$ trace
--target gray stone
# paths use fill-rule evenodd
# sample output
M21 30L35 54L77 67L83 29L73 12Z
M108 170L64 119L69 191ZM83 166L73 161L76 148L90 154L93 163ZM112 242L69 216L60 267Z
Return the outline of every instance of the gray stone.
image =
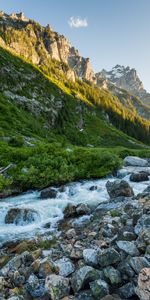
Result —
M26 289L32 297L39 297L37 298L41 297L40 298L44 296L46 292L46 290L44 284L41 284L39 280L36 275L32 274L31 274L27 281L26 285Z
M100 299L105 296L109 294L109 287L107 283L103 280L99 279L99 280L94 281L90 283L90 288L94 297L97 299Z
M124 285L120 288L118 290L119 295L123 298L127 299L135 295L135 287L133 283L131 282L128 283Z
M133 166L144 167L148 166L148 161L145 159L140 158L135 156L127 156L126 158L125 156L124 162L125 166Z
M132 267L136 274L139 274L142 269L146 267L150 267L150 262L144 257L133 257L129 259L129 263L131 267Z
M90 266L85 266L75 271L75 273L74 273L71 281L72 289L73 289L75 293L80 291L85 285L92 281L99 279L100 276L98 270L97 270Z
M46 277L45 286L52 300L59 300L64 297L69 295L70 290L69 283L69 279L67 278L65 278L59 275L58 275L53 274Z
M134 229L136 234L139 235L141 232L142 231L150 228L150 215L148 215L144 214L138 221L136 227L135 225L135 229Z
M98 250L92 249L84 249L83 252L83 257L86 263L87 264L93 266L97 266L98 264Z
M59 268L59 275L66 277L73 273L75 271L75 267L71 260L68 258L64 257L55 261L55 266Z
M132 256L138 256L139 254L139 252L134 242L126 241L117 241L116 243L119 249L122 250L128 254Z
M76 207L76 211L77 215L85 215L90 214L91 211L88 205L83 203L81 204L80 204Z
M121 275L119 271L113 267L108 267L104 269L103 270L106 281L108 280L108 284L109 283L112 285L116 285L120 283L121 281Z
M120 261L120 255L114 248L110 248L108 249L101 251L103 252L98 253L98 261L100 266L103 267L107 266L112 265Z

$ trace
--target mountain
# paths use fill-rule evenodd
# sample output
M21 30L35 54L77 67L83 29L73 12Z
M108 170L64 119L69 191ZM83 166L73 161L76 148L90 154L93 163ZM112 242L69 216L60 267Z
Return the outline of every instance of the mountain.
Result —
M47 27L42 26L36 22L25 17L23 13L18 14L14 13L10 15L0 12L0 45L11 48L17 54L24 57L28 60L32 61L32 63L41 66L46 66L50 64L52 59L60 62L60 67L67 76L68 79L75 81L76 76L80 78L95 82L95 75L90 62L89 58L83 58L79 53L70 43L64 36L59 34L52 29L50 25L45 26Z
M138 97L144 102L150 106L150 95L144 88L143 84L138 75L137 71L135 69L128 67L130 66L126 67L120 65L116 65L116 66L111 69L113 70L107 71L104 69L100 72L96 74L96 78L100 78L99 77L103 78L103 80L107 80L107 85L109 81L109 83L114 85L119 88L124 89L128 91L132 94Z
M77 49L71 57L71 49L66 51L65 45L61 44L58 60L52 56L51 47L53 35L55 45L59 46L61 40L65 41L67 39L52 31L50 27L44 27L34 21L28 19L22 14L14 14L9 16L1 12L0 25L0 142L0 156L1 160L0 173L8 169L4 176L0 176L0 193L2 190L2 196L26 190L30 188L42 188L51 184L58 184L81 178L100 177L115 172L120 163L120 158L128 154L134 154L143 155L149 149L150 141L150 121L144 116L139 115L139 106L144 113L149 111L138 98L132 96L124 90L123 91L113 85L114 90L105 86L106 80L99 77L100 88L90 79L85 71L85 60L89 65L90 61L78 56ZM79 63L74 69L70 67L71 61L75 58L75 52ZM68 60L64 61L66 52ZM74 74L73 78L68 74ZM87 68L88 71L90 75L90 68Z

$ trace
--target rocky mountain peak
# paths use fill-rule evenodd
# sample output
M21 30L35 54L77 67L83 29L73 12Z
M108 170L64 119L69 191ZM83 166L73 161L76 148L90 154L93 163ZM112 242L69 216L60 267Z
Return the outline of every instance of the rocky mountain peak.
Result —
M118 87L119 88L124 89L128 91L134 95L139 97L142 100L147 103L150 104L150 94L145 90L142 82L135 68L130 68L129 66L125 67L125 66L117 64L117 65L112 68L112 69L108 71L104 69L100 72L96 74L96 78L102 77L103 79L107 80L109 84L112 84Z
M35 64L40 65L46 65L47 68L51 63L51 59L55 60L67 65L69 67L61 70L66 73L68 79L74 81L75 81L77 77L96 83L95 79L95 75L89 58L85 58L80 55L78 51L72 46L70 42L66 37L55 32L49 24L46 27L42 26L36 22L25 17L24 13L13 13L9 15L1 11L0 14L0 45L7 48L24 57L28 60Z

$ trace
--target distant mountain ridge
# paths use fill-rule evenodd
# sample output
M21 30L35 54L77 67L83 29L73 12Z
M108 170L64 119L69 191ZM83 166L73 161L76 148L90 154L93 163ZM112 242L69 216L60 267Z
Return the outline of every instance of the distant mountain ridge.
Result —
M125 67L120 65L116 65L116 66L111 69L113 70L107 71L104 69L100 72L96 74L96 78L100 78L100 77L107 81L107 83L115 85L119 88L124 89L128 91L132 94L140 98L145 103L150 105L150 94L145 90L142 82L139 77L137 71L133 68L128 67L130 66Z

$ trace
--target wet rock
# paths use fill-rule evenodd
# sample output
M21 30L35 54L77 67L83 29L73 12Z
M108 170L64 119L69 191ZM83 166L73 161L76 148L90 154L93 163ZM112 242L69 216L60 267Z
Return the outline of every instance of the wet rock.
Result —
M149 174L145 172L140 172L138 173L134 173L130 175L130 181L136 182L147 181L149 180L149 175L148 177Z
M113 182L108 181L106 184L106 188L108 193L110 197L111 198L115 198L123 196L126 197L132 197L134 194L132 187L131 188L127 181L122 180L120 181L121 180L117 180Z
M98 264L98 251L94 249L84 249L83 252L83 257L85 261L86 264L92 266L97 266Z
M48 275L50 276L46 277L45 286L48 291L48 293L50 296L52 300L59 300L64 297L68 295L69 295L70 290L69 283L69 279L67 278L61 277L63 276L52 274L54 275Z
M94 185L89 188L90 191L94 191L97 190L97 186L94 186Z
M66 218L75 217L76 215L76 206L70 203L67 203L69 204L65 207L64 212L64 218Z
M37 211L29 209L19 208L11 208L7 213L5 217L5 222L6 224L15 223L13 224L24 226L22 225L29 224L35 222L39 219L39 215Z
M121 281L121 275L119 271L113 267L108 267L104 269L103 269L105 280L106 278L106 281L112 285L118 285Z
M58 267L59 271L59 275L65 277L69 276L71 274L75 271L75 267L71 260L68 258L64 257L55 261L55 266Z
M124 165L127 166L133 166L144 167L148 166L148 161L145 159L140 158L135 156L129 156L125 157L124 161Z
M97 299L100 299L105 296L109 294L109 288L107 283L103 280L99 279L99 280L94 281L90 283L90 288L94 297Z
M80 204L76 207L76 211L77 215L80 215L78 216L82 215L86 215L90 214L91 211L88 205L83 203L84 204Z
M124 251L126 253L132 256L138 256L139 254L139 252L134 242L126 241L117 241L116 243L119 249Z
M105 250L104 250L99 253L98 254L98 261L100 266L103 267L107 266L112 265L120 261L120 254L113 248L109 248Z
M150 228L150 215L148 215L144 214L138 221L136 226L135 227L135 232L137 235L140 234L141 231L145 230Z
M149 300L150 298L150 268L143 268L140 273L138 277L138 286L135 291L136 291L136 293L140 299L145 300Z
M85 266L74 272L71 282L72 288L73 289L75 293L80 291L80 290L84 288L85 285L92 281L99 279L99 274L98 270L97 270L90 266Z
M144 257L133 257L129 259L129 263L131 267L132 267L136 274L139 274L142 269L145 268L150 267L150 262Z
M56 198L57 197L57 193L56 189L52 188L53 187L49 187L47 188L42 190L41 193L40 198L44 199L51 198Z
M131 282L128 283L124 285L120 288L118 290L119 295L123 298L127 299L135 295L135 287L133 283Z
M43 299L41 298L46 294L46 290L44 284L40 282L38 278L33 274L31 274L27 281L26 285L26 289L32 297L37 298L35 297L39 298Z

